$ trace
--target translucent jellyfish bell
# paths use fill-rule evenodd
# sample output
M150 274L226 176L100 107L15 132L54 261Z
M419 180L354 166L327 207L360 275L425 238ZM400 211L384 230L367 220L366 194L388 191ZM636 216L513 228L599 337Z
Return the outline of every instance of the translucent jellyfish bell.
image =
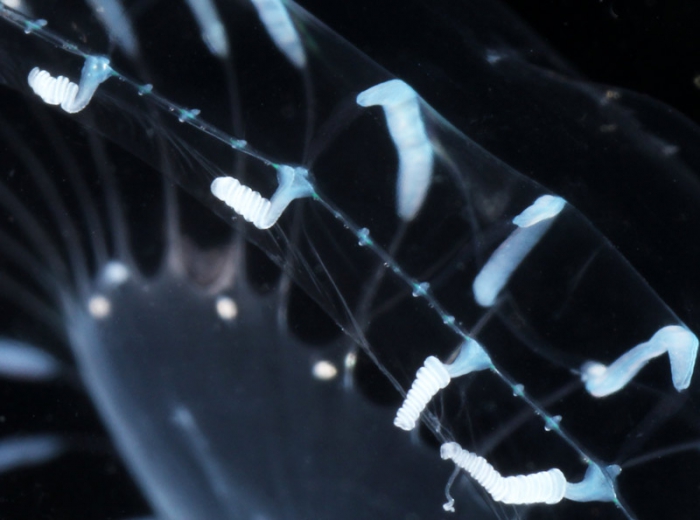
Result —
M5 90L0 105L15 125L0 117L0 141L5 148L0 167L16 173L0 182L0 205L14 216L1 225L4 337L0 342L0 387L9 399L2 405L0 446L0 478L7 493L17 497L2 510L8 518L24 518L29 510L46 507L59 517L75 515L134 518L157 513L160 519L284 517L292 509L298 516L319 518L402 517L415 513L428 516L443 492L436 486L429 501L421 494L406 500L406 483L395 476L421 466L426 477L439 480L444 469L431 450L420 448L391 425L392 410L369 401L351 382L355 374L377 374L363 356L358 364L343 363L356 351L317 306L229 226L139 161L54 114L34 113L22 97ZM93 496L79 504L74 501L74 489L90 489ZM391 456L392 464L377 464L379 454ZM299 332L307 319L316 328ZM32 490L41 485L42 505ZM110 437L95 423L98 415Z
M696 278L669 290L663 269L697 265L698 161L691 155L700 133L671 110L638 96L585 83L496 4L475 1L415 3L395 20L395 37L369 58L293 2L236 2L207 11L218 37L203 29L203 4L188 3L188 10L127 10L128 31L94 14L95 1L73 13L36 7L33 20L8 9L0 10L0 79L46 118L42 99L56 100L57 79L38 98L26 80L34 66L77 84L82 66L91 56L109 56L112 72L81 111L63 116L101 135L180 185L284 269L281 281L265 280L281 294L261 296L224 275L252 271L263 261L243 263L240 243L219 239L225 250L209 255L186 253L167 197L164 231L146 234L146 219L135 219L136 246L119 244L120 227L110 220L115 212L136 211L109 190L136 168L108 168L95 137L87 146L107 182L84 189L73 180L67 144L57 146L69 184L45 172L40 174L29 159L10 180L4 205L20 224L6 263L24 274L19 286L53 298L47 314L66 335L81 380L151 509L164 518L266 516L398 518L439 515L443 482L454 467L466 469L448 484L456 509L489 518L527 517L542 510L555 519L601 514L611 518L657 518L673 503L678 517L697 509L698 465L692 464L700 431L694 407L697 325L688 311L700 292ZM289 295L292 280L347 333L320 356L307 353L291 333L305 323L318 335L324 323ZM165 262L154 261L150 279L131 257L147 253L151 242L164 244ZM391 424L411 387L420 395L401 431ZM650 267L638 262L661 242L671 254ZM187 233L201 239L214 224L195 217ZM105 209L90 209L95 193L107 192ZM145 183L147 174L136 174L138 196L150 193ZM436 383L414 385L423 369ZM530 482L550 486L542 493L528 492ZM127 32L134 31L137 47L124 44ZM360 393L384 404L384 409L359 399ZM8 149L24 148L7 132ZM497 475L498 491L483 476ZM444 462L437 446L451 446ZM439 32L439 42L419 36Z

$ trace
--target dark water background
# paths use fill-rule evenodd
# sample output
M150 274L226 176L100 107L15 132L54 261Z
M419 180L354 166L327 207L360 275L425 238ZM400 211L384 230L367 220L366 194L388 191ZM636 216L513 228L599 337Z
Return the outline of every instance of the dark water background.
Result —
M646 1L542 1L535 4L524 0L508 0L508 4L545 40L585 77L597 82L619 86L649 95L667 103L700 124L700 35L700 4L691 0L664 2ZM102 439L104 435L86 397L69 388L61 388L49 395L41 388L2 388L2 400L17 408L28 425L42 424L49 429L71 431L84 440L85 452L67 456L44 469L21 471L2 479L0 506L12 504L12 514L0 515L2 519L122 518L147 513L147 506L116 457ZM390 26L382 34L366 20L349 21L344 7L335 2L308 0L301 3L326 24L371 55L382 54L382 38L391 39ZM396 12L401 10L397 1Z

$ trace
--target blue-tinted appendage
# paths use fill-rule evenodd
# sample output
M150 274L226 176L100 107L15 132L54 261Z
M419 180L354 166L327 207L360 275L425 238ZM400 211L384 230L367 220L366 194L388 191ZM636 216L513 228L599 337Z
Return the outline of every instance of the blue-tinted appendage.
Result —
M274 206L274 201L278 198L291 200L302 197L309 196L313 193L313 187L310 182L307 169L303 167L296 167L282 166L277 171L277 175L279 186L277 190L271 199Z
M222 59L228 58L229 53L229 41L227 33L219 15L216 7L212 0L186 0L199 26L203 41L205 42L211 53Z
M498 248L492 255L474 280L473 289L475 299L481 306L488 307L492 306L503 288L523 260L532 250L552 224L554 218L559 214L566 204L565 200L559 197L545 195L537 199L534 203L513 219L513 223L519 226Z
M82 70L78 93L72 105L70 110L66 108L69 113L78 112L87 106L100 84L112 75L112 70L110 66L110 59L100 56L89 56L86 60Z
M425 199L432 180L434 155L432 145L428 138L420 111L419 97L412 87L400 80L390 80L365 90L356 97L357 104L364 107L379 105L383 107L389 132L396 148L399 160L397 187L397 211L400 218L406 221L412 220L417 214Z
M88 3L97 17L108 31L110 38L114 41L129 55L133 57L137 55L138 51L138 43L130 20L125 13L124 7L120 1L116 0L89 0Z
M259 18L264 25L270 37L278 48L296 68L301 69L305 67L306 63L306 56L305 49L300 39L296 29L283 3L279 0L251 0L258 12Z
M29 436L7 438L0 441L0 475L15 470L45 463L62 454L66 448L65 443L58 437L54 435L31 435Z
M614 481L621 470L620 466L612 465L604 469L595 464L590 464L582 481L578 483L567 483L564 497L570 500L579 502L602 501L607 501L612 502L616 500L616 495L614 487Z
M669 339L668 352L670 360L672 379L675 388L679 391L687 389L689 387L693 374L698 351L698 339L696 335L684 327L673 327L673 330L666 333Z
M472 372L479 371L492 368L493 364L489 356L477 341L470 338L463 342L457 356L453 362L445 366L451 378L453 378L468 374Z
M271 204L269 212L268 219L274 223L278 220L282 213L293 199L311 196L314 192L313 187L310 182L308 176L308 169L301 167L295 167L283 166L278 169L277 174L279 186L270 200Z
M48 353L36 347L9 338L0 338L0 377L30 381L44 381L52 379L59 375L62 367L60 362Z
M545 195L538 198L532 205L527 208L520 214L514 218L512 222L520 228L530 227L544 220L550 219L558 215L566 205L566 201L560 197L549 195Z
M664 327L656 332L650 340L634 347L608 366L597 362L587 362L582 368L582 379L585 383L587 391L595 397L607 396L620 390L652 359L668 352L670 359L673 384L678 391L686 389L689 385L693 374L698 348L698 338L685 327L675 325Z

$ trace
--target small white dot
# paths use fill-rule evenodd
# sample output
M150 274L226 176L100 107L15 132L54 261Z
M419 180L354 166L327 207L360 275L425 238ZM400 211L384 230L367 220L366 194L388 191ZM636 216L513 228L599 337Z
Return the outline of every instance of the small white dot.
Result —
M335 365L330 362L325 360L321 360L314 364L312 371L314 377L319 380L326 381L333 379L337 376L338 371Z
M352 351L346 355L344 362L346 370L351 371L353 370L356 364L357 359L357 355L356 352Z
M220 318L224 320L230 321L236 318L238 313L237 305L234 300L229 297L223 296L219 296L216 301L216 310Z
M130 276L129 270L124 263L116 261L111 261L105 265L102 276L105 283L112 286L117 286L122 284L128 280Z
M94 318L98 319L102 319L108 316L111 312L111 304L110 300L105 297L101 295L97 295L90 298L88 302L88 309L90 313Z

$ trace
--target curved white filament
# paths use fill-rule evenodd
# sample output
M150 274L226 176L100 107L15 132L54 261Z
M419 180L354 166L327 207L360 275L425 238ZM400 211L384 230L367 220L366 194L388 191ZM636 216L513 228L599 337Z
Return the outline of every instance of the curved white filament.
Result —
M433 147L428 137L420 110L420 98L413 88L402 80L391 80L371 87L359 94L356 99L357 104L364 107L379 105L384 109L388 129L397 151L399 162L397 185L397 198L398 214L404 221L410 221L417 215L424 202L432 181L434 156Z
M513 223L518 227L511 234L493 253L476 277L473 283L473 291L475 299L480 306L487 307L492 306L512 275L526 257L534 248L552 224L554 219L565 207L566 201L562 198L549 195L545 195L538 198L534 203L513 219Z
M675 388L679 391L685 390L690 384L693 373L698 351L698 337L685 327L677 325L662 327L647 341L633 347L608 366L598 362L590 361L584 364L582 368L582 379L585 383L587 391L594 397L603 397L616 392L625 387L649 361L668 352L670 360L672 379Z

